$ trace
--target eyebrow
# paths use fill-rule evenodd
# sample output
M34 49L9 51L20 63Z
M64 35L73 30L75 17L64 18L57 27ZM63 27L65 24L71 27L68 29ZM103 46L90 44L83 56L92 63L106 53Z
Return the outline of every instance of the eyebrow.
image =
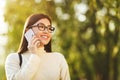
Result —
M46 25L43 23L39 23L36 25L41 24ZM50 25L52 24L48 25L46 26L52 26Z

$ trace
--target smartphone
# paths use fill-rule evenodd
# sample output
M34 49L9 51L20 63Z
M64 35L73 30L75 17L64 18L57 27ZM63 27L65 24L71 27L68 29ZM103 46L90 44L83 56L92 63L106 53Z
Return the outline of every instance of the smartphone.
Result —
M30 29L25 33L25 37L28 42L30 42L33 36L35 35L32 29Z

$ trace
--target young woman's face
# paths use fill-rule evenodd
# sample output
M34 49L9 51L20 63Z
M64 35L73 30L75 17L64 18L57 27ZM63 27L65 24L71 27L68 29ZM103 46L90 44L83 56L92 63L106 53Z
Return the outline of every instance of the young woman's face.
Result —
M49 29L48 29L51 25L49 21L47 18L44 18L37 21L34 25L38 25L39 24L40 26L43 26L43 27L39 28L38 27L34 27L32 28L37 37L36 35L40 40L42 42L43 45L47 45L51 39L52 36L52 33L49 31ZM43 27L45 27L45 29ZM44 29L44 30L43 29Z

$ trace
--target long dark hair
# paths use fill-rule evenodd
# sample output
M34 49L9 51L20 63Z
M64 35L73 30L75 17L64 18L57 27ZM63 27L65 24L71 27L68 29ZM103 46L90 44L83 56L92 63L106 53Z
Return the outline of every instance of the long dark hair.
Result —
M24 28L21 40L20 45L18 50L18 54L19 52L21 54L28 50L27 45L28 47L28 43L24 35L27 29L29 29L29 27L38 21L38 20L43 19L45 18L49 20L50 24L52 24L51 19L49 18L50 17L44 14L32 14L32 15L28 17L24 25ZM50 41L47 45L43 46L45 47L45 51L48 52L52 52L51 47L51 39Z

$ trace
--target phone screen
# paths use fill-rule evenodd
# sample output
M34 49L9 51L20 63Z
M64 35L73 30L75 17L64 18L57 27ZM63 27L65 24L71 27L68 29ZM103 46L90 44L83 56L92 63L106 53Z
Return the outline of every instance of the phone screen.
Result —
M34 33L32 29L29 29L25 34L25 38L26 38L29 43L34 35Z

